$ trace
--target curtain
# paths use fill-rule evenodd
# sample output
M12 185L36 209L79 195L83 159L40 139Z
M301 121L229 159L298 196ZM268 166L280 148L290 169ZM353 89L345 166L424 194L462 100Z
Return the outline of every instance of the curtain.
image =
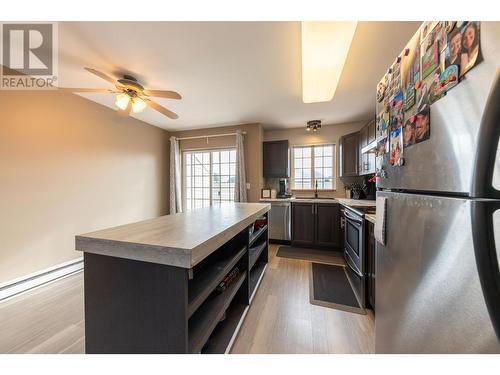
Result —
M241 130L237 130L236 135L236 164L235 187L235 193L234 198L235 202L247 202L246 179L245 170L244 147L243 140L243 136Z
M182 212L181 185L181 175L180 158L179 141L173 136L169 138L171 143L170 152L170 214Z

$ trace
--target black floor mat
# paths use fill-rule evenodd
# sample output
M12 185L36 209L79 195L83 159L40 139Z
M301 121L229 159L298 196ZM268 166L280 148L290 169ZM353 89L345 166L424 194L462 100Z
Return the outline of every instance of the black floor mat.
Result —
M312 263L311 267L312 273L310 280L310 300L311 304L323 306L356 313L365 314L365 310L360 306L345 272L344 267L340 266L323 264Z
M284 258L304 260L312 262L337 265L343 266L345 263L342 252L330 250L324 250L305 248L289 246L280 246L277 252L277 256Z

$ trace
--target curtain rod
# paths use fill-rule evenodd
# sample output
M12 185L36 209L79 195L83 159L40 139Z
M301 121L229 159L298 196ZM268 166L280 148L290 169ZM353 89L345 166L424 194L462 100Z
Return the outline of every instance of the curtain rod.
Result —
M235 132L233 133L229 133L219 134L200 136L183 137L175 138L180 141L182 140L197 139L203 139L215 137L230 136L236 135L237 133ZM247 133L244 131L241 133L244 135Z

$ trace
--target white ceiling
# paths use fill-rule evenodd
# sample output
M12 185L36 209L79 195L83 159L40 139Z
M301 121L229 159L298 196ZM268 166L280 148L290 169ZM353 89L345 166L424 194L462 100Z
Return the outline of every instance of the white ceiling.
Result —
M335 96L331 102L308 104L302 103L300 22L61 22L59 26L59 86L64 87L111 87L108 83L86 72L83 67L92 67L117 77L127 73L134 75L146 88L178 91L184 97L181 101L162 99L156 101L179 114L179 119L171 120L149 108L133 117L168 130L177 130L219 126L240 123L260 122L267 128L297 127L312 119L321 119L324 124L335 124L369 119L374 113L374 97L376 83L419 26L419 22L359 22ZM90 100L114 108L114 96L109 94L80 94Z

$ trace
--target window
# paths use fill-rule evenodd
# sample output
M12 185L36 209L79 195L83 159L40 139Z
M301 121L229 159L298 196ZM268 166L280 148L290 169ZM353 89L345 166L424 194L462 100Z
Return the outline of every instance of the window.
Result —
M227 149L225 150L209 150L184 152L184 159L183 163L184 169L184 195L184 206L188 210L204 207L214 204L219 204L224 201L234 201L236 158L236 149Z
M317 183L318 189L334 189L334 177L333 173L334 169L334 145L329 144L327 145L301 146L294 146L292 156L292 188L296 190L305 189L314 189Z

